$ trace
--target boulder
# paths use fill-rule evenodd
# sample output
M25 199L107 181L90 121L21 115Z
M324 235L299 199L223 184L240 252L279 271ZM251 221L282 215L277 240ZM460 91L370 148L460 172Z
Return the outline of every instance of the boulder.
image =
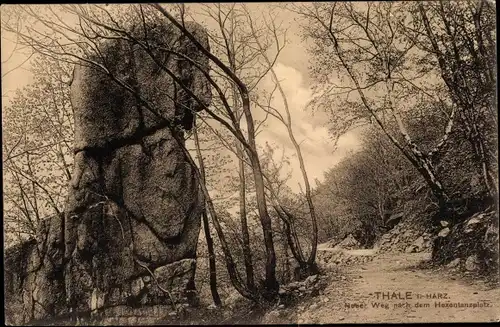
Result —
M318 304L314 303L309 306L309 310L315 310L319 307Z
M234 305L240 300L244 298L235 290L230 293L230 295L224 300L224 304L229 307L234 307Z
M412 236L412 231L410 230L406 230L403 235L404 238L408 238Z
M106 57L110 70L115 73L115 78L132 83L144 102L138 102L136 96L126 91L106 74L88 65L75 66L71 88L71 95L75 116L75 166L67 203L65 222L66 248L66 294L68 302L73 311L86 311L91 293L96 288L106 300L103 306L142 302L150 304L164 303L170 297L154 283L141 292L141 299L131 296L131 277L151 275L151 271L161 272L162 283L166 285L173 283L181 295L193 286L194 266L203 200L198 190L198 181L191 166L184 155L183 129L191 129L193 112L202 109L202 105L187 96L184 90L175 86L173 78L166 72L139 46L122 40L111 40L102 45L101 51ZM208 69L208 59L202 57L192 43L184 38L179 43L180 32L172 26L158 22L149 34L150 41L165 47L175 47L177 51L195 59ZM197 69L180 65L178 60L170 57L163 65L182 80L206 106L210 100L209 86ZM186 27L207 47L208 39L203 29L197 24L189 23ZM177 281L169 280L178 272L183 278L175 277ZM154 53L161 58L165 53ZM182 99L177 103L171 99ZM154 112L165 118L160 119ZM91 58L97 62L101 58Z
M423 236L420 236L414 241L412 245L416 248L416 252L419 252L423 250L425 246L425 240Z
M387 221L386 224L389 228L392 228L398 224L401 220L404 215L403 211L398 213L392 214Z
M456 258L446 265L447 268L454 268L458 267L461 261L461 259L460 258Z
M479 271L481 267L480 264L481 263L477 255L475 254L468 257L467 258L465 262L465 269L468 271Z
M296 281L297 282L292 282L286 285L286 288L290 290L294 290L299 288L299 287L303 285L301 283Z
M496 226L495 222L490 222L487 228L482 241L484 250L484 254L483 257L485 261L485 266L493 270L494 270L498 267L499 257L498 249L499 239L499 231L498 226Z
M405 253L412 253L417 252L418 247L416 247L416 246L412 244L413 245L409 245L407 248L406 246Z
M443 229L438 233L438 237L446 237L450 232L451 231L450 228L447 227Z
M71 87L71 100L74 113L75 138L74 147L75 157L64 216L50 221L50 226L42 227L41 237L30 243L18 260L23 283L15 283L20 278L12 272L13 288L21 288L24 315L20 323L57 316L66 307L74 315L93 311L108 312L113 307L138 307L189 301L194 295L194 279L196 251L204 200L199 190L199 184L193 169L185 156L184 131L192 128L193 114L211 103L211 87L203 73L187 60L181 60L159 48L169 48L194 60L201 68L208 70L209 62L192 41L163 19L149 22L148 33L144 33L142 21L138 15L137 21L130 21L130 34L142 42L158 46L152 48L154 60L139 44L116 38L99 44L99 52L103 56L91 55L88 59L106 66L106 72L83 62L75 66ZM204 47L208 48L207 32L197 23L187 22L185 26ZM164 68L165 68L193 92L186 92ZM129 85L136 95L123 88L123 84Z
M487 216L483 213L481 214L477 214L473 216L466 222L464 232L466 233L470 233L476 230L477 228L482 226L484 221L484 218Z
M318 275L310 275L312 276L308 276L305 281L306 285L311 285L315 283L318 279Z
M342 240L342 241L335 246L334 249L350 249L359 248L360 244L354 237L351 233Z
M278 291L279 296L280 295L284 295L288 293L288 289L284 288L281 284Z

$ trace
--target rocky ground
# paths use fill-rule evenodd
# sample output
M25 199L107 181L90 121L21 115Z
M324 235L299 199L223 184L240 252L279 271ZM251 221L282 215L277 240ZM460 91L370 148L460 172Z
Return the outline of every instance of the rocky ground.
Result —
M359 244L350 234L342 242L319 244L317 260L321 273L310 277L303 281L290 283L281 287L280 292L283 297L292 296L295 300L288 303L278 303L275 307L263 309L253 307L235 291L224 297L224 307L218 308L204 304L200 307L164 308L163 319L152 321L139 318L134 321L135 325L148 324L175 325L214 324L294 324L440 322L500 322L500 291L497 278L484 278L477 255L466 252L450 252L453 256L446 265L433 266L430 261L432 240L429 234L417 229L404 230L410 226L397 226L378 241L373 249L359 249ZM439 237L452 239L463 239L467 235L489 235L490 215L482 213L471 216L460 226L451 229L444 225ZM457 248L451 241L448 246L453 249Z
M172 317L162 323L193 324L297 324L360 323L437 322L489 322L500 321L500 288L479 278L473 271L462 272L456 267L433 268L424 264L430 260L430 252L409 253L403 252L380 253L376 250L345 249L331 248L321 245L319 255L322 271L320 275L310 277L305 281L288 284L282 288L282 292L292 292L300 298L295 304L289 305L280 304L266 310L260 310L249 307L245 301L238 299L226 301L227 307L220 309L196 310L184 317Z
M435 269L422 269L417 267L421 262L429 259L429 253L403 253L374 255L373 260L341 269L337 276L333 276L322 297L311 299L298 307L298 323L352 323L443 322L474 322L499 321L500 290L477 280L473 282L450 276L443 272L437 273ZM464 307L468 303L473 307Z
M446 247L447 259L444 265L432 265L430 259L434 238L426 230L407 221L402 221L377 241L373 249L359 249L360 244L350 235L340 242L328 242L319 245L317 260L322 272L303 281L282 286L281 292L294 295L297 300L292 304L278 304L273 308L260 310L249 307L248 303L236 294L231 295L225 299L225 308L196 312L199 319L176 317L177 323L184 324L203 323L224 324L311 324L345 323L452 322L500 322L500 289L498 283L498 273L486 275L480 255L485 252L493 261L489 265L497 264L498 257L490 253L498 244L498 232L492 233L494 215L490 210L472 215L460 224L450 227L447 222L442 222L442 228L437 236Z

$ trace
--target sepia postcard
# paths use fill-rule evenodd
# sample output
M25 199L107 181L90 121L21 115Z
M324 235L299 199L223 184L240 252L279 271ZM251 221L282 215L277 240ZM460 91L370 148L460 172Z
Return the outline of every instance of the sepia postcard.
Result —
M399 323L470 322L500 322L498 187L498 123L496 87L496 13L494 0L431 1L347 2L186 3L6 5L1 6L2 135L5 325L178 325Z

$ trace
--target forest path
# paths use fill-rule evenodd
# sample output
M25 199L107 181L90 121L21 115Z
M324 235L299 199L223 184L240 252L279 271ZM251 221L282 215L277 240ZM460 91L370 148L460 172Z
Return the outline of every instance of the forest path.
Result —
M490 289L483 283L478 281L473 284L440 274L434 270L423 270L415 267L421 262L429 259L430 253L388 253L375 256L374 260L364 264L340 268L340 274L330 270L330 281L322 296L317 300L305 305L303 310L299 310L297 323L349 323L446 322L483 322L500 320L500 288ZM375 255L375 250L342 250L353 255ZM453 307L437 306L441 303L475 304L477 307ZM323 248L319 251L331 250Z

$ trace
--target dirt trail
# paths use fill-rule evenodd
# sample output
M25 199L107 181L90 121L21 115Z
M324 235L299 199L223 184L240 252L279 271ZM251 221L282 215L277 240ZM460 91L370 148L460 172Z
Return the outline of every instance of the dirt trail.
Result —
M324 295L306 305L305 310L299 310L297 323L353 323L442 322L484 322L500 320L500 289L490 289L482 283L478 282L471 285L462 280L454 280L449 277L443 276L431 270L422 270L414 267L419 263L429 257L428 253L395 254L391 253L376 256L373 261L365 264L343 268L340 278L333 276L330 285L324 290ZM374 250L349 250L350 255L374 255ZM465 307L464 304L475 305L475 307ZM449 302L453 306L448 307Z

